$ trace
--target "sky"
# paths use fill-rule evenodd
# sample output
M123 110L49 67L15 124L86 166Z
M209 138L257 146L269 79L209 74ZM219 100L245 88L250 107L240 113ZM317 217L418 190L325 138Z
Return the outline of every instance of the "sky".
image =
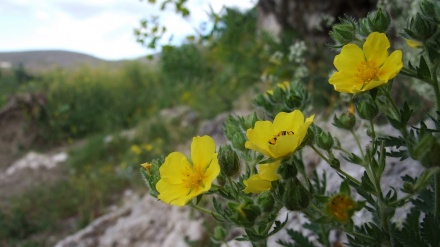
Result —
M188 0L187 5L191 12L191 17L184 19L175 14L174 9L170 4L165 12L159 10L159 6L150 4L147 0L19 0L2 0L0 7L0 52L5 52L39 50L63 50L83 53L107 60L132 59L147 55L149 51L136 42L133 30L140 26L140 20L153 15L158 15L161 24L166 26L169 34L173 34L175 44L185 36L195 34L195 29L199 28L201 23L209 20L207 14L210 5L217 13L225 6L234 7L245 10L255 6L256 0Z

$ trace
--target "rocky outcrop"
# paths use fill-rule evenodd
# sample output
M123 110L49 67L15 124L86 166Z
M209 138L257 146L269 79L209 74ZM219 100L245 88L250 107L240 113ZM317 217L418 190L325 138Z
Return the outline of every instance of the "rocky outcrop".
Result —
M309 38L328 37L328 23L336 21L345 14L357 18L365 17L367 13L376 8L377 0L360 0L356 1L344 0L310 0L306 1L298 0L259 0L257 5L259 16L259 25L261 29L268 31L276 35L283 31L294 30L300 34Z
M141 247L145 246L152 247L186 247L186 241L197 240L203 238L203 218L196 212L192 212L189 207L176 207L165 204L148 195L140 197L128 190L125 194L124 206L116 209L109 213L95 220L84 229L58 242L54 247Z

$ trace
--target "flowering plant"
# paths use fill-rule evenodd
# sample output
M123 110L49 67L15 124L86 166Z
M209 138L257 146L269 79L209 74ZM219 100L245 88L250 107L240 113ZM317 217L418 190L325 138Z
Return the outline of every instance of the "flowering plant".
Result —
M303 112L309 112L307 92L296 79L288 85L276 86L273 90L258 96L255 102L269 119L262 119L254 113L244 117L230 116L225 123L225 132L230 144L221 146L216 154L214 141L209 137L195 137L191 149L191 161L181 153L171 153L164 161L158 159L143 165L141 172L150 187L150 194L167 203L179 206L188 205L198 210L208 213L220 223L214 230L212 240L218 243L228 243L227 229L235 225L243 229L243 235L236 239L251 242L253 246L266 246L268 238L287 226L288 219L279 219L280 212L284 210L299 212L309 221L302 227L312 232L313 237L292 229L287 231L293 242L277 241L282 246L335 246L340 243L331 243L331 231L338 230L346 233L346 240L350 246L439 246L440 216L440 93L439 85L440 47L440 6L438 2L422 1L418 15L410 19L401 36L415 44L413 49L420 49L418 65L410 63L404 67L402 51L398 50L388 53L391 43L387 35L391 22L390 14L380 9L357 22L351 19L345 19L339 24L334 25L330 35L334 41L334 47L341 50L333 61L337 71L331 75L329 81L336 91L350 94L354 106L347 112L334 117L333 125L352 137L358 151L347 150L346 144L319 126L311 113L306 119ZM399 75L414 78L432 88L435 97L436 107L433 114L426 114L426 120L409 126L410 117L414 111L406 101L400 108L392 96L393 81L399 79ZM341 179L339 191L327 191L326 174L312 171L305 166L303 152L307 150L313 152L326 162ZM397 158L401 160L412 159L423 167L416 176L405 175L399 181L387 186L382 179L390 164L390 159ZM381 114L395 130L397 134L379 133L375 121ZM392 220L397 210L414 205L399 224ZM353 217L358 210L370 215L372 219L362 223L354 222ZM357 167L363 173L357 177L349 173L346 168L351 165ZM362 145L358 133L367 131L369 141L367 145ZM211 197L210 205L203 207L199 204L203 197ZM428 128L427 120L433 123Z

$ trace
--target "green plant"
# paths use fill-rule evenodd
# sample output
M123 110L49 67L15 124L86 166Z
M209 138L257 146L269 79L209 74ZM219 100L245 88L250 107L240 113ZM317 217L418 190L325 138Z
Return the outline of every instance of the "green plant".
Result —
M357 154L346 150L346 144L341 142L316 124L311 125L314 117L305 118L302 112L310 110L307 104L307 92L298 80L275 86L272 91L259 96L257 104L264 109L264 119L254 114L243 117L230 117L225 124L225 133L232 146L221 146L217 154L212 154L212 145L201 148L194 141L208 137L195 137L191 148L192 159L176 158L177 153L172 153L164 160L156 159L141 168L141 173L150 188L150 194L172 205L187 205L208 214L226 226L216 230L218 237L216 241L227 242L228 226L237 226L242 228L246 234L236 239L251 242L253 246L267 246L267 240L286 225L287 219L278 219L279 212L283 209L302 213L311 222L303 227L311 231L316 240L312 241L301 232L287 230L293 242L278 241L282 246L314 246L316 242L323 246L333 246L328 237L333 229L346 232L349 246L439 246L438 235L440 223L440 185L439 150L440 107L439 72L440 61L439 24L440 5L436 1L421 1L419 13L410 19L401 36L413 41L412 45L421 51L417 65L410 63L403 65L402 52L397 50L389 54L390 42L386 35L391 24L390 14L381 9L356 22L351 19L343 20L341 24L334 25L331 34L336 48L341 48L341 53L335 57L334 62L337 72L333 73L329 81L337 91L351 94L354 107L345 113L334 117L333 125L351 135L358 150ZM433 123L430 127L422 120L417 127L407 125L413 111L406 101L400 108L391 96L391 92L398 80L397 74L416 78L419 82L429 85L435 94L436 106L427 117ZM422 165L423 169L417 177L404 176L400 183L385 188L381 181L390 158L397 158L403 160L411 157ZM310 148L327 163L342 179L338 191L327 191L326 176L306 172L301 149ZM378 133L374 121L378 114L383 114L399 134ZM395 224L391 220L397 210L410 203L414 205L402 225ZM357 226L351 217L359 210L366 210L373 215L371 221ZM352 177L341 165L343 161L364 171L362 178ZM368 145L361 146L357 131L367 131L370 141ZM202 197L212 197L211 206L201 206ZM212 175L216 173L220 165L217 183L211 183ZM241 162L246 166L243 170L237 169ZM358 122L365 124L356 130Z

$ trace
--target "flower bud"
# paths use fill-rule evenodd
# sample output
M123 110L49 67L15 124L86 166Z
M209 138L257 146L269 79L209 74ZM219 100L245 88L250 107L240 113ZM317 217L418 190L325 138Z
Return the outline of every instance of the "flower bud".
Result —
M334 121L333 125L339 128L345 129L348 130L352 130L356 123L356 117L352 114L348 112L340 115L338 119L335 115L334 117Z
M371 120L375 118L378 113L378 108L374 102L370 102L366 100L362 100L356 104L356 109L360 118L367 120Z
M236 213L236 218L235 220L240 224L244 226L252 226L257 217L261 214L261 210L259 206L255 205L252 200L247 200L246 202L239 204L234 203L230 203L228 204L230 209Z
M296 177L297 173L297 169L295 165L289 162L289 160L284 160L281 165L278 169L278 173L282 179L286 180Z
M310 195L308 191L302 185L297 178L293 178L286 181L283 195L282 200L284 204L285 208L291 211L300 210L307 208L309 204L310 200Z
M356 33L356 27L355 23L351 20L350 19L342 20L342 23L338 24L335 24L329 34L336 44L343 45L350 43L355 39Z
M224 230L224 227L217 225L214 229L213 239L218 241L222 241L225 240L226 236L227 236L227 232L225 228Z
M334 158L330 160L330 166L335 169L340 169L340 161L338 159Z
M409 182L404 182L403 185L402 191L405 193L411 194L415 192L414 189L414 184Z
M415 147L410 149L410 151L415 159L420 161L422 165L426 168L432 168L430 167L440 166L439 159L440 161L440 140L432 135L427 133L421 137Z
M257 115L254 111L254 113L247 116L244 121L245 125L246 128L244 129L254 128L255 123L259 120Z
M245 145L246 141L247 141L243 134L241 133L236 133L233 135L232 142L232 146L237 149L240 150L246 150Z
M328 151L329 150L332 148L334 143L332 135L328 132L327 133L323 132L321 132L316 140L316 144L321 148Z
M267 191L262 193L258 196L257 200L258 206L259 204L263 211L264 212L270 212L274 208L275 200L271 192Z
M229 177L234 176L239 171L240 165L240 161L238 156L235 151L233 151L230 145L225 145L227 146L221 146L219 150L218 158L219 164L221 168L222 173Z
M389 13L386 11L382 11L384 10L380 9L371 15L370 13L367 17L370 32L375 32L386 33L391 23L391 19Z
M410 18L410 19L407 23L407 27L402 35L406 38L412 39L418 41L422 43L426 43L427 40L433 35L437 32L438 26L434 23L427 19L419 13L417 13L415 17Z

